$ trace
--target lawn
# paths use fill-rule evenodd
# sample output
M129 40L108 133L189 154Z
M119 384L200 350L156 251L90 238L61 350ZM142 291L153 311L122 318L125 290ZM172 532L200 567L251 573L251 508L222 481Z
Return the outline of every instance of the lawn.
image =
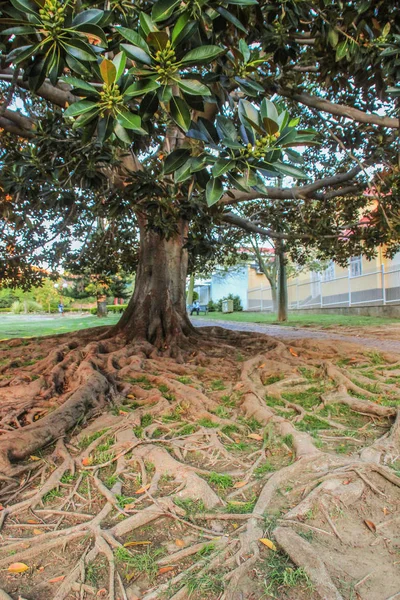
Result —
M276 325L295 326L324 328L334 326L358 327L387 325L400 322L398 318L360 316L356 315L324 314L289 314L289 321L285 323L278 323L275 315L270 313L250 312L238 312L225 314L220 312L211 312L205 316L193 317L197 319L213 319L240 322L246 322Z
M0 315L0 340L19 337L31 337L58 334L94 327L101 325L110 325L116 323L121 315L114 315L101 319L96 316L76 315L69 315L61 316L57 314L53 316L41 315L12 315L4 313Z

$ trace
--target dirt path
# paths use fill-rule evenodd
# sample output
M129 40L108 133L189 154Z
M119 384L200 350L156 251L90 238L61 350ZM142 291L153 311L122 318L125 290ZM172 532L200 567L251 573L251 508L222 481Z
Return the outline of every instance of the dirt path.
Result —
M209 320L201 317L192 321L194 325L198 327L219 326L231 330L261 333L281 339L307 339L336 340L355 343L368 347L389 352L400 352L400 340L386 339L382 340L375 337L369 337L361 334L349 333L335 333L331 330L325 331L309 328L303 328L273 325L265 325L253 323L237 322L233 322L221 320Z

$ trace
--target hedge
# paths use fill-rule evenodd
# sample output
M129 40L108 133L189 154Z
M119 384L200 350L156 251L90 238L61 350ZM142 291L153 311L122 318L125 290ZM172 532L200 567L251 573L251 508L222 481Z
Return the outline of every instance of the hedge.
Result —
M121 305L107 305L107 312L112 313L123 313L127 306L127 304L123 304ZM97 313L97 307L95 307L90 309L91 314L96 315Z

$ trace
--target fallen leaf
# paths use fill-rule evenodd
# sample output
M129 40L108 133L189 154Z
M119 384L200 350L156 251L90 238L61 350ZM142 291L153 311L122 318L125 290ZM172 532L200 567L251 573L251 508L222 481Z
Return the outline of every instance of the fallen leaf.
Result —
M295 357L298 357L298 354L291 348L289 348L289 352Z
M135 503L129 503L124 506L124 510L127 511L128 509L128 511L132 509L134 509L135 505Z
M260 542L269 548L274 551L277 551L277 549L275 545L272 541L267 538L263 538L259 539Z
M258 368L260 369L265 367L266 365L266 363L261 364Z
M4 506L0 504L0 511L4 510Z
M150 541L131 541L133 542L128 542L124 544L124 546L125 548L142 545L149 545L153 543Z
M93 458L91 457L86 457L82 459L82 465L84 466L88 466L92 464L93 460Z
M244 505L245 503L246 502L236 501L230 501L229 504L236 506Z
M148 484L144 486L139 489L134 493L138 494L141 494L145 492L145 491L149 489L151 484Z
M264 438L260 435L255 433L250 433L247 437L251 439L253 439L258 441L262 441L263 439Z
M17 563L12 563L8 568L8 572L13 573L22 573L28 570L29 570L29 566L24 563L16 562Z
M237 523L233 523L232 525L234 529L237 529L238 528L238 524Z
M175 542L176 546L181 547L185 547L185 544L184 540L180 539L176 539Z
M119 413L119 415L125 415L130 414L126 411L120 410Z
M348 485L350 484L352 480L350 479L346 479L348 480L343 481L343 485Z
M176 568L173 566L166 566L159 569L158 574L161 575L168 572L172 571Z
M63 581L65 579L65 575L61 575L63 576L59 576L52 579L47 582L49 583L55 583Z
M364 520L364 522L369 529L373 532L375 533L376 531L376 527L374 523L372 521L368 520Z
M107 589L105 588L103 588L99 590L96 595L98 597L102 597L106 595L107 593Z
M33 455L31 455L30 458L30 460L34 461L38 461L42 459L41 458L37 456Z
M384 507L383 510L383 512L385 516L391 513L390 512L387 508L388 507Z
M34 536L35 535L40 535L44 533L42 530L38 529L33 529Z
M38 522L37 520L31 519L27 519L27 523L30 524L37 524Z
M238 481L240 482L236 482L233 486L235 488L240 488L246 485L248 483L245 481Z
M126 397L130 399L135 399L135 395L131 394Z

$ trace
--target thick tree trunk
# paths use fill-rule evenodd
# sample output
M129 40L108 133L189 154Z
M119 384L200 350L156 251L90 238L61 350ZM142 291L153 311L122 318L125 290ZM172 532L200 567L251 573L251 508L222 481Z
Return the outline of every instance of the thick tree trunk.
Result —
M278 268L278 322L286 322L288 319L288 301L287 282L287 278L285 258L284 248L280 244L277 248Z
M106 317L107 315L107 297L103 295L97 297L97 316L101 318Z
M158 233L148 228L145 217L138 214L140 233L139 265L136 276L134 293L116 328L116 331L125 334L128 339L141 339L146 340L159 348L165 349L182 337L188 335L194 331L187 314L185 289L188 259L187 251L184 247L186 241L188 229L188 223L182 219L177 226L177 233L167 240Z
M195 276L193 272L190 276L189 286L188 290L187 299L187 305L190 306L193 304L193 296L194 292Z

